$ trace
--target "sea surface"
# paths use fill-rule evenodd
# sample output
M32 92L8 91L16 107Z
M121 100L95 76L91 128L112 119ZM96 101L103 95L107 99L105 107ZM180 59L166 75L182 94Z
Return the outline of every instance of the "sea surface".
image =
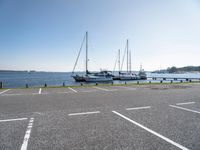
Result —
M80 85L80 83L73 81L75 80L71 77L71 73L67 72L66 73L54 72L0 72L0 81L3 82L3 86L4 88L8 88L25 87L27 83L30 87L44 86L45 82L47 85L48 86L62 86L64 82L65 85ZM147 75L149 77L160 77L187 78L200 78L200 73L194 73L174 74L160 74L152 73L148 72ZM123 84L126 82L124 81L114 81L114 85L115 83L119 84L119 83ZM126 81L127 83L131 82L132 83L137 81ZM149 82L147 81L141 81L144 82Z

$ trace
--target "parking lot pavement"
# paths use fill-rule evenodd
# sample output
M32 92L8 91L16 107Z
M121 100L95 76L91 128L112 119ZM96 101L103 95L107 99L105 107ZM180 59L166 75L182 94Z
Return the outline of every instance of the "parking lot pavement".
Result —
M92 87L81 87L75 88L75 87L70 89L72 90L70 91L76 92L74 93L79 92L83 92L87 93L94 92L98 91L98 90ZM75 91L73 91L73 90L74 90Z
M69 89L70 88L65 87L67 88L61 87L63 88L41 88L41 94L53 94L57 93L58 94L63 94L72 93L74 92Z
M9 96L23 95L38 94L39 89L37 88L33 88L29 89L10 89L0 95L8 96L11 95Z
M199 87L172 89L155 89L141 88L137 87L136 90L124 90L108 91L115 86L108 87L101 87L107 90L95 89L89 86L87 90L97 90L93 92L82 92L85 88L78 88L66 89L72 92L70 94L58 93L60 89L65 90L65 88L61 88L51 89L50 94L42 94L43 89L37 89L38 94L29 94L14 96L1 96L13 90L7 91L0 96L0 120L5 120L0 123L0 149L13 149L11 146L19 150L23 143L27 149L118 149L136 149L147 150L151 149L170 150L180 149L185 150L189 149L194 150L199 150L200 144L200 112L200 104ZM15 119L18 118L27 118L26 120L10 121L4 121L10 119ZM28 143L23 141L28 138Z
M134 110L128 111L121 111L120 113L129 118L146 127L158 133L187 148L193 150L198 150L200 146L200 143L197 141L200 141L200 114L197 114L192 112L176 109L178 108L173 108L167 105L160 105L156 107L151 106L153 107L152 108L145 111ZM200 111L200 107L198 105L199 109ZM130 121L126 121L129 122L130 124ZM134 123L133 126L135 125Z
M37 118L35 121L32 131L31 137L28 149L85 149L89 150L96 149L103 149L107 150L114 149L125 149L130 150L135 149L139 149L143 150L148 149L171 149L176 150L177 148L169 143L149 133L144 131L136 126L133 126L121 118L110 111L106 111L97 113L85 114L81 114L69 116L67 112L61 111L63 112L55 112L46 114Z
M26 129L28 123L27 119L21 118L11 118L3 119L3 121L0 117L0 149L3 150L11 149L14 150L20 150L22 144Z

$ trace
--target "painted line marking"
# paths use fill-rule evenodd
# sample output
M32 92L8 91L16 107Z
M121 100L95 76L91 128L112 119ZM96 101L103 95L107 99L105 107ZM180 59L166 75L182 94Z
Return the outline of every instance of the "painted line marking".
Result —
M176 105L183 105L194 104L196 102L187 102L183 103L176 103Z
M130 108L126 108L126 110L135 110L146 109L150 109L152 107L150 106L146 106L144 107L140 107Z
M144 126L138 123L123 115L115 111L112 111L112 112L128 121L136 125L137 126L138 126L143 129L149 132L162 139L175 146L183 150L189 150L189 149L177 143L166 137L165 137L162 135Z
M39 93L37 94L41 94L42 90L42 88L39 88Z
M174 108L180 109L191 112L200 114L200 112L198 111L193 110L186 108L181 107L172 105L168 105L171 107L175 107Z
M115 89L109 90L109 89L98 87L92 87L103 91L118 91Z
M10 91L10 89L6 89L8 90L5 90L1 92L0 91L0 95L8 91Z
M19 118L15 119L12 119L0 120L0 122L4 122L15 121L27 120L27 118Z
M101 112L99 111L95 111L93 112L85 112L79 113L75 113L67 114L70 116L81 115L92 114L96 114Z
M67 88L76 93L79 92L74 89L70 87Z
M30 137L31 131L33 126L34 120L34 118L31 118L30 120L25 134L23 143L20 150L27 150L28 142L28 141Z
M127 90L136 90L136 88L128 87L124 86L120 86L123 88Z
M42 113L38 112L34 112L34 114L42 115Z

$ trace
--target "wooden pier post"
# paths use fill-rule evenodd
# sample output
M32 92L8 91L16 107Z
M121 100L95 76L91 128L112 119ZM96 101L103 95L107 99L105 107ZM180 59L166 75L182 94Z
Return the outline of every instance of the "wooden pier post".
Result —
M0 89L4 88L3 87L3 82L0 81Z

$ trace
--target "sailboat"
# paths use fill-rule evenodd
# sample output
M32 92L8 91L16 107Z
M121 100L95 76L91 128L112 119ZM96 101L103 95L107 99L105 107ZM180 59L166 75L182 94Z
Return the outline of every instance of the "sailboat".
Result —
M73 77L75 81L80 82L84 82L82 81L89 82L102 82L113 81L112 76L112 74L108 71L103 70L103 71L93 73L88 71L88 33L87 31L82 42L81 47L78 54L74 67L72 73L72 77ZM86 62L85 67L86 65L85 72L85 73L81 75L79 74L75 74L74 71L78 61L83 45L84 41L87 41L85 42L86 44L86 52L85 54L86 58Z
M126 44L126 45L124 53L123 61L122 61L122 65L120 70L119 69L119 78L118 76L119 80L137 80L141 78L138 76L138 75L131 72L131 54L129 50L129 43L128 38ZM127 57L127 72L121 72L123 65L123 63L125 55L126 53Z

